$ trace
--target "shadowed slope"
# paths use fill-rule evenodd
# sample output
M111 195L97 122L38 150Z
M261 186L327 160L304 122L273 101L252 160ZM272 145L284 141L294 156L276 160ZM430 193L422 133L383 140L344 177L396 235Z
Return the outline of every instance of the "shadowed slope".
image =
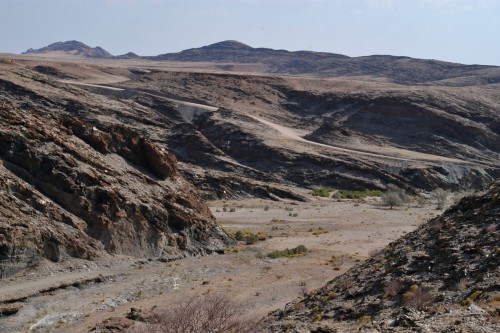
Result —
M2 77L0 81L0 175L3 181L0 190L1 209L0 232L0 274L9 275L22 268L34 264L41 258L58 261L67 256L89 259L102 253L103 249L110 253L170 259L190 255L220 252L231 240L217 225L207 206L201 202L195 190L177 171L177 160L173 154L139 130L114 118L113 113L132 112L124 105L116 106L113 102L99 101L87 93L50 80L46 77L14 65L1 65Z
M497 332L500 328L498 320L500 311L500 289L498 284L500 252L500 182L496 181L487 191L464 198L440 216L430 221L413 232L392 243L365 263L355 267L318 290L307 295L301 300L288 305L284 310L274 312L266 321L266 325L273 328L273 332L285 331L283 327L296 327L291 332L355 332L361 325L374 332L384 332L390 329L400 332L418 331L449 332L459 330L470 332Z

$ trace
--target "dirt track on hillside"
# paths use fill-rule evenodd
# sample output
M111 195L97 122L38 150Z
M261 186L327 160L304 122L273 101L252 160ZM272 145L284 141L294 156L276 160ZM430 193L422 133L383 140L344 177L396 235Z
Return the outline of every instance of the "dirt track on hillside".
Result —
M391 148L392 153L408 157L400 157L377 153L345 148L329 145L307 140L298 135L294 129L283 126L253 115L248 115L252 118L276 130L286 137L290 139L304 143L335 150L351 154L355 154L377 158L381 158L399 161L438 161L463 164L465 161L440 156L421 153L402 149ZM360 147L360 149L366 149L370 147ZM380 147L371 147L373 149L380 149Z

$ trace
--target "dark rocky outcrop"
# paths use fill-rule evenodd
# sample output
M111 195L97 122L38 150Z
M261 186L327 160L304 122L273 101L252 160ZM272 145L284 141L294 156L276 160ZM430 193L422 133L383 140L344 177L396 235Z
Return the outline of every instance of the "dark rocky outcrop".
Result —
M464 198L440 216L423 225L413 232L390 244L378 254L328 283L322 288L307 295L301 300L287 305L285 309L274 312L266 321L266 325L274 332L354 332L362 328L371 332L393 331L398 332L458 332L495 332L499 331L500 291L498 280L500 273L500 182L496 181L487 191Z

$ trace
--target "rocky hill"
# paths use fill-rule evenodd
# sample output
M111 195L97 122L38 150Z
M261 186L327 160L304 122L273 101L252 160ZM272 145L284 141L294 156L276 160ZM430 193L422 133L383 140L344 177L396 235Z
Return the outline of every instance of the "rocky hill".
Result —
M90 58L109 58L113 57L111 54L99 46L94 48L87 45L79 41L73 40L74 41L59 42L53 43L45 47L38 49L33 49L31 48L22 54L39 54L57 52L61 52L85 57Z
M349 57L344 55L322 52L277 50L266 48L253 48L237 41L224 41L199 48L185 50L178 53L170 53L159 55L149 59L160 60L195 62L248 63L261 63L267 66L266 72L300 75L308 74L323 77L353 77L406 84L434 84L463 86L461 85L492 84L500 83L500 67L494 66L466 65L434 60L417 59L408 57L383 55L378 55L359 57Z
M415 231L392 243L365 263L357 266L330 282L322 288L306 295L302 299L287 305L285 309L272 313L265 323L271 332L490 332L498 332L500 328L500 287L498 281L500 274L500 182L496 181L487 191L464 198L440 216L421 226Z
M232 74L151 72L139 75L128 81L115 85L124 89L120 94L109 90L100 92L124 96L153 109L162 109L165 95L181 100L220 106L217 112L202 111L191 112L189 117L176 120L179 124L166 136L168 144L182 162L190 166L182 169L191 181L208 190L216 184L230 194L248 194L248 180L264 180L269 183L285 183L308 187L331 186L338 188L384 188L388 182L396 183L413 191L417 189L431 190L437 186L452 189L481 188L500 176L499 164L500 152L496 143L500 140L500 102L494 90L451 88L408 88L395 85L378 85L356 81L334 81ZM269 126L270 122L289 129L280 132ZM286 134L303 133L293 139ZM269 123L261 123L256 119L264 119ZM204 168L204 173L192 171ZM216 197L222 194L216 190Z
M385 189L389 182L413 192L441 187L452 190L465 190L482 188L500 176L500 152L497 143L500 139L500 102L496 89L481 87L418 87L353 80L335 80L257 75L161 71L153 69L104 67L71 64L57 67L34 61L32 68L42 74L37 78L41 83L52 82L47 76L57 80L72 81L77 87L89 91L79 104L69 103L84 117L92 116L95 108L112 110L113 118L153 137L180 160L179 170L207 199L234 198L252 196L271 198L300 198L283 186L318 187L325 186L346 189ZM104 86L86 84L88 73L98 78L118 77L122 82ZM59 99L58 91L52 95Z
M2 63L0 70L0 277L8 276L45 258L56 262L70 257L91 259L106 253L170 259L191 255L219 252L232 241L217 225L207 206L201 202L196 191L178 172L177 159L153 134L129 122L144 112L144 108L115 102L63 84L14 63Z

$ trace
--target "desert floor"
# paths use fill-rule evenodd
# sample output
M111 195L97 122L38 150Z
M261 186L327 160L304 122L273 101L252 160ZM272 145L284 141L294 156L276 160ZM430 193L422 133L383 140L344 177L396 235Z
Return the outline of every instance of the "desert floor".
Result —
M209 204L220 225L230 233L242 230L266 234L266 240L247 245L243 242L228 250L226 254L187 258L169 263L114 256L104 258L98 263L70 260L57 265L45 261L34 270L27 271L9 279L0 280L0 301L30 295L17 315L0 318L1 332L86 332L98 322L110 317L122 317L133 307L145 310L170 307L193 295L212 293L224 293L241 305L248 316L257 319L299 297L305 292L319 287L356 264L362 262L373 253L441 212L431 205L420 208L413 202L391 210L380 205L378 197L355 201L313 197L305 190L299 190L310 199L306 202L248 199L236 201L214 201ZM309 250L306 254L290 258L271 259L266 257L269 252L298 246L303 245Z

